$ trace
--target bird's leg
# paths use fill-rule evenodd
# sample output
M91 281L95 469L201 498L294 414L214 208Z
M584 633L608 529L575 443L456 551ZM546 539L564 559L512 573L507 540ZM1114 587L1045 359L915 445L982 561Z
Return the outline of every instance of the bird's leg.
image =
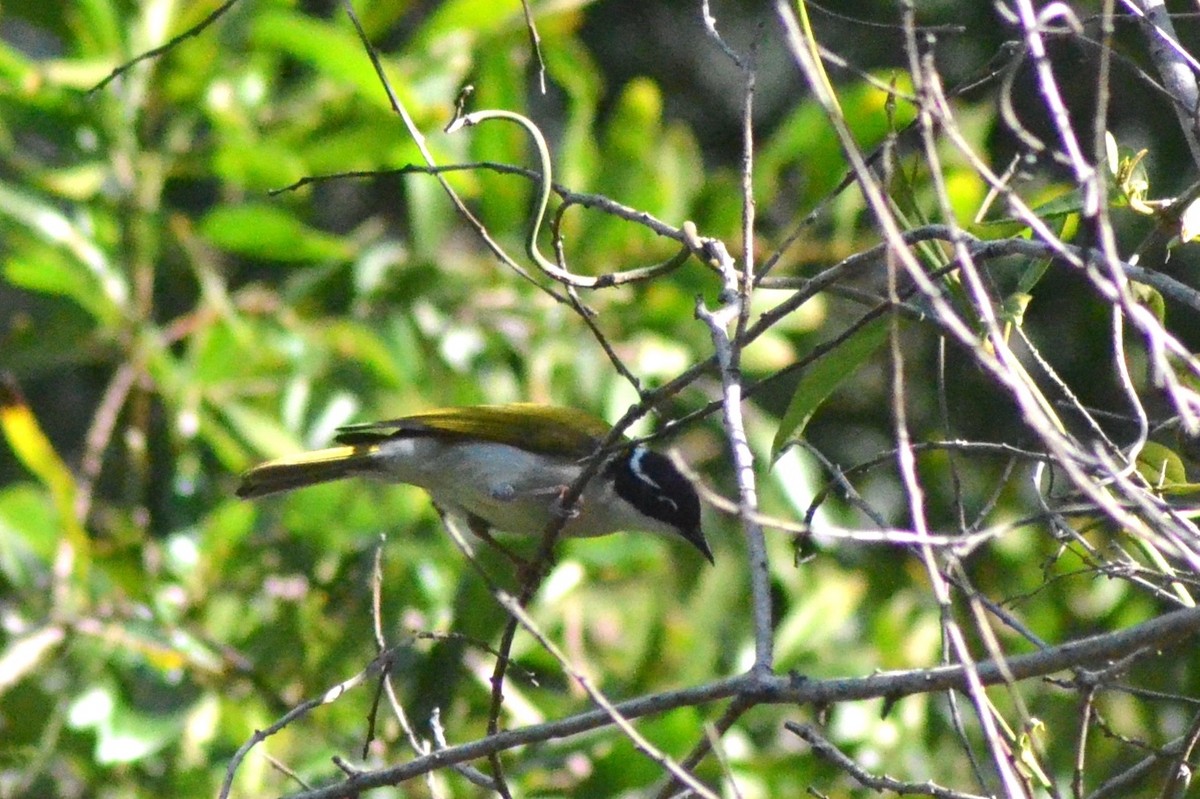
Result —
M554 496L556 500L553 510L558 516L564 516L569 519L578 515L578 500L569 512L564 512L562 508L562 501L569 489L569 485L558 485L536 488L531 488L519 493L516 488L509 484L501 484L490 489L489 493L492 499L504 502L510 502L516 500L519 496L534 497Z
M473 534L492 546L509 560L514 566L517 584L521 586L537 585L549 570L553 563L552 557L547 563L537 560L527 560L514 553L491 535L490 527L484 519L471 514L468 518L468 524Z
M491 535L490 526L482 517L457 509L453 511L447 511L445 507L435 502L433 507L444 523L447 515L452 515L458 518L465 518L468 528L474 537L484 542L505 557L519 570L526 568L526 561L496 539Z
M554 501L551 509L554 514L565 522L569 522L579 516L582 510L583 498L578 496L568 507L565 502L570 486L562 486L557 491L557 496Z
M530 565L528 561L515 553L503 544L492 535L490 525L482 518L473 514L467 514L468 527L475 536L492 547L510 561L516 569L518 574L523 574L529 569Z

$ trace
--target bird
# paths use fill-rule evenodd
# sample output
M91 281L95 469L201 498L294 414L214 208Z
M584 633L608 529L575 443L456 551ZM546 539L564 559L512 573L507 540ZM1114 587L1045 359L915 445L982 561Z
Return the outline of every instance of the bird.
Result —
M623 531L646 531L684 540L713 564L713 553L701 529L700 502L695 488L668 457L636 442L608 455L571 508L562 508L562 499L612 430L610 424L578 409L532 403L512 403L435 409L395 419L338 428L333 447L280 458L253 467L244 473L235 493L242 498L255 498L355 476L413 485L425 490L441 511L467 519L472 530L488 539L492 530L528 536L542 535L554 517L564 515L561 536L592 537Z

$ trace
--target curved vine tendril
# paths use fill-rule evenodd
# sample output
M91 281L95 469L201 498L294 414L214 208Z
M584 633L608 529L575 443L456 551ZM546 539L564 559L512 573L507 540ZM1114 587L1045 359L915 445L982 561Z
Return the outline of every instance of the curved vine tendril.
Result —
M553 186L551 157L546 140L539 128L529 118L517 113L500 109L483 110L465 114L461 111L467 92L460 96L456 116L445 128L445 133L453 133L463 128L473 126L490 119L505 119L521 125L532 137L540 160L539 192L537 205L526 243L526 251L530 259L551 278L575 288L597 289L634 281L646 280L671 271L680 266L694 253L701 257L702 262L708 263L706 243L712 241L698 236L692 223L687 222L675 238L683 244L681 251L663 263L620 272L613 272L595 277L578 275L567 270L545 257L538 248L537 239L544 220Z
M531 136L537 149L540 160L539 197L526 244L526 251L532 261L548 274L575 284L586 283L595 286L595 280L567 273L556 264L542 255L538 247L537 240L547 209L552 188L552 168L550 152L544 136L536 125L528 118L518 113L499 109L492 109L457 115L445 129L445 133L453 133L462 128L473 126L490 119L506 119L521 125Z

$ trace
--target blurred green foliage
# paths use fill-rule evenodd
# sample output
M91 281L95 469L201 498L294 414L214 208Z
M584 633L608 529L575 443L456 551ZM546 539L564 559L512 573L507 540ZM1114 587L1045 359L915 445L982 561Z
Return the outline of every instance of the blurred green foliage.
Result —
M215 796L233 751L291 707L358 673L375 655L370 577L381 540L384 633L390 644L406 642L394 678L422 736L435 705L453 744L484 734L492 657L477 642L494 643L504 618L415 489L355 484L328 485L252 505L232 498L237 473L258 460L326 443L339 425L444 405L529 400L576 406L614 420L637 399L578 316L499 264L460 218L431 174L388 172L421 160L343 12L284 0L244 0L210 28L95 92L87 91L123 61L200 22L218 2L80 0L59 14L39 0L7 3L0 63L0 362L29 396L24 435L0 461L0 796ZM536 95L536 73L519 4L455 0L418 13L402 2L355 2L390 80L439 162L532 163L531 146L520 128L494 123L453 136L441 135L462 84L476 86L471 105L528 112L552 134L557 181L732 243L739 240L741 201L736 170L706 161L693 130L664 113L664 87L648 77L609 87L580 36L588 5L567 3L539 16L550 97ZM737 527L713 510L705 519L718 556L711 569L680 545L631 535L567 543L531 614L614 698L701 683L748 667L753 645L743 552ZM826 556L797 566L787 536L769 534L779 667L822 678L929 665L942 656L938 614L918 563L888 548L831 547ZM1051 641L1137 621L1154 613L1151 600L1059 560L1054 540L1019 529L968 566L982 591L1020 598L1021 614ZM750 415L752 444L764 463L802 426L852 464L886 449L887 392L875 335L851 348L851 369L766 387ZM697 295L713 303L721 282L694 259L666 279L583 295L615 351L649 387L710 356L711 341L692 315ZM881 770L951 783L970 779L966 758L934 758L958 741L943 699L915 696L881 715L882 703L847 704L831 711L831 738ZM834 137L815 104L799 101L759 144L754 192L772 235L825 196L845 174ZM509 779L525 793L604 797L647 789L661 774L616 731L505 756ZM838 778L778 726L806 709L770 709L750 715L725 737L729 768L756 795L794 796ZM263 746L306 781L332 779L331 755L357 759L373 694L368 685L319 708ZM679 248L634 223L596 210L572 206L560 222L564 258L578 274L597 274L664 261ZM563 717L590 705L528 636L517 636L504 725ZM499 243L521 261L534 185L525 177L479 169L445 174ZM854 315L822 296L782 320L745 355L752 379L782 370ZM795 274L863 247L871 235L859 200L841 198L774 274ZM765 512L802 516L814 490L812 469L791 450L763 478ZM716 418L692 424L673 441L711 486L733 493ZM865 142L879 142L912 114L902 106L888 122L885 93L863 81L846 89L843 106ZM701 707L653 718L640 727L661 749L682 757L716 713ZM254 752L238 772L234 796L275 795L299 786ZM364 767L400 762L412 754L394 720L382 717ZM945 453L922 457L939 523L953 520ZM1133 737L1163 735L1160 721L1117 694L1106 708ZM983 506L1003 463L997 458L958 485L970 507ZM954 165L947 177L965 217L983 194L973 175ZM913 388L917 433L938 430L930 380ZM715 382L699 381L665 410L674 417L716 397ZM1073 695L1038 694L1033 713L1055 720L1071 715ZM903 517L894 481L867 477L861 490ZM1045 742L1055 774L1070 774L1074 743L1066 737ZM1165 663L1160 682L1194 692L1197 670ZM304 177L352 171L379 172L285 189ZM913 207L929 199L928 175L909 176ZM440 774L447 795L477 795L464 779ZM698 773L715 781L720 768L709 759ZM985 138L986 109L971 134Z

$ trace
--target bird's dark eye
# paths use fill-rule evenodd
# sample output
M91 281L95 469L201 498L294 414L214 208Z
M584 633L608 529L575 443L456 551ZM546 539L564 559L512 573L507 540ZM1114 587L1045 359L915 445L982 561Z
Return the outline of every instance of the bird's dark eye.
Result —
M645 515L673 526L682 531L690 532L698 529L700 521L699 499L692 485L678 470L667 457L639 445L633 448L626 457L617 459L613 464L615 489L618 494Z

